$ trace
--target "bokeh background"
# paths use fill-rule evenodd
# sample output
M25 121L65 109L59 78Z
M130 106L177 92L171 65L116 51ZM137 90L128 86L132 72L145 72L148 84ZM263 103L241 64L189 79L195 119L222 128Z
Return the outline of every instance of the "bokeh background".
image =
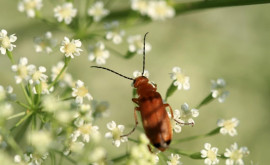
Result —
M233 7L218 9L212 9L187 13L163 22L154 22L126 29L126 35L149 33L147 40L152 46L152 50L146 55L146 68L150 73L150 79L158 85L158 90L163 97L171 82L169 74L174 66L180 66L190 78L191 87L190 91L177 91L167 102L175 109L180 109L181 104L187 102L191 107L195 107L210 91L210 79L224 78L227 83L227 88L231 93L224 103L220 103L216 100L201 109L199 118L197 118L195 127L185 127L180 134L174 136L175 139L205 133L216 127L217 118L229 119L235 117L239 119L238 136L234 137L219 135L204 139L187 142L173 147L188 151L201 151L205 142L210 142L213 146L217 146L221 153L235 141L241 146L247 146L252 153L245 160L246 164L263 165L269 163L270 133L270 53L270 5L252 5L254 6ZM100 128L102 133L106 132L106 123L112 120L131 128L134 123L133 114L134 105L131 100L131 82L108 72L89 68L89 66L94 64L87 60L87 51L84 51L81 56L73 59L67 71L73 74L74 79L81 79L86 83L91 94L96 100L110 102L110 117L99 120L97 124ZM18 38L14 52L16 62L22 56L28 57L30 63L46 66L50 76L50 68L63 58L59 52L50 55L34 53L33 37L42 35L50 29L59 42L65 36L71 37L71 33L67 31L60 31L34 19L29 19L17 10L17 1L0 0L0 29L5 29L11 34L15 33ZM133 71L142 69L142 56L138 55L127 60L112 53L105 66L127 75L131 76ZM22 90L15 84L8 57L0 55L0 84L4 86L12 85L18 97L22 96ZM124 153L129 144L124 144L118 149L111 145L111 141L104 139L103 141L112 157ZM203 160L192 160L182 156L182 163L197 165L203 164ZM52 5L45 2L42 12L52 17ZM128 6L129 2L122 2L116 1L113 5L115 9ZM125 53L128 44L123 44L114 48ZM140 131L138 129L131 137L136 138ZM225 164L222 160L220 164Z

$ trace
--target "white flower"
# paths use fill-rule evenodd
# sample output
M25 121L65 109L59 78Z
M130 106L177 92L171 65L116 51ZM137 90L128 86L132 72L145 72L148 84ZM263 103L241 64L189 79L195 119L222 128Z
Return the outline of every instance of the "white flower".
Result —
M95 22L97 22L101 20L101 19L109 14L109 10L105 9L104 6L103 2L102 1L98 1L94 3L91 8L88 9L88 15L93 17Z
M235 118L233 118L229 120L224 120L222 119L218 120L217 124L219 127L223 127L220 129L220 133L224 135L228 133L230 136L234 136L237 135L237 130L235 129L239 124L239 120Z
M57 18L58 22L62 22L64 19L64 21L66 24L70 24L72 20L72 18L76 16L77 12L77 9L73 8L73 4L69 2L70 3L65 3L61 6L56 6L58 7L54 8L54 16Z
M199 110L195 109L190 109L188 104L187 103L183 103L185 104L181 105L181 110L176 109L175 111L174 109L174 119L180 122L182 124L178 125L174 120L173 125L174 131L178 133L181 132L181 127L179 126L183 124L182 123L194 125L195 123L193 119L194 118L198 117L199 115Z
M76 111L75 115L74 113L74 117L75 119L74 124L78 127L84 123L87 122L91 122L93 118L92 117L92 112L90 104L80 104L79 107L78 111Z
M76 102L80 104L84 103L83 102L83 99L85 96L88 100L92 100L93 98L89 93L87 88L84 86L84 82L83 82L80 80L78 80L75 85L76 87L71 89L73 90L72 95L74 97L76 97Z
M49 152L46 152L42 154L36 153L24 154L23 157L21 157L18 155L15 156L14 159L15 162L20 164L21 165L39 165L43 164L44 160L46 160L47 159L49 154L47 153Z
M146 146L149 144L149 140L148 139L145 135L146 134L141 134L139 140L139 144L132 147L130 152L130 156L127 162L127 165L154 165L158 163L158 159L157 155L150 152L148 147Z
M149 7L148 2L145 0L131 0L131 6L132 10L139 11L142 15L146 15L148 11Z
M48 149L52 141L52 138L50 132L46 131L33 131L29 133L28 136L29 143L33 145L37 150L40 153L45 153Z
M99 42L94 46L96 47L92 48L88 58L90 61L94 61L95 60L98 65L102 65L106 63L106 59L108 59L110 55L109 51L105 49L105 44L104 46L103 42Z
M31 77L30 73L31 75L34 72L35 68L35 66L31 65L27 65L28 63L28 59L25 57L21 57L19 61L19 64L17 65L12 65L11 69L13 69L11 70L15 72L18 74L14 76L16 83L17 84L21 83L22 81L23 80L28 81Z
M109 133L108 131L105 135L106 138L112 138L113 140L112 144L113 143L116 147L119 147L122 141L123 142L127 142L128 140L126 136L122 137L121 136L123 135L124 127L125 129L124 125L118 125L113 121L109 123L107 123L107 127L110 131Z
M32 75L32 76L29 81L30 84L40 84L42 82L46 82L48 77L48 76L44 74L46 72L46 68L42 66L40 66L37 71L36 67L32 68L34 69L30 69L33 71L31 75Z
M132 36L129 36L127 40L129 44L129 51L135 53L139 54L143 54L143 50L144 44L143 37L140 35L136 35ZM145 52L149 52L151 49L151 45L147 42L145 42Z
M133 77L136 78L143 75L142 74L140 71L137 70L133 72ZM149 75L149 71L148 70L144 70L144 72L143 76L147 77L148 79Z
M94 162L93 165L97 165L106 164L104 161L105 158L106 160L106 150L104 148L100 147L97 147L92 150L90 155L89 156L89 160L92 162Z
M218 100L220 103L224 102L229 93L229 92L225 90L226 84L225 80L221 78L220 78L215 81L213 80L211 81L212 85L211 90L213 99L214 98L218 98Z
M182 163L179 161L180 157L178 154L173 154L172 152L169 158L171 160L166 162L168 163L166 164L171 165L179 165Z
M174 120L171 120L171 124L173 129L176 133L180 133L182 129L181 130L181 126L175 121L176 120L178 121L184 123L184 121L180 120L180 111L177 109L173 111L174 115L174 119L176 119ZM171 118L171 114L169 113L168 113L170 118Z
M10 51L12 51L14 47L15 47L17 46L11 43L15 42L17 40L17 36L16 38L15 34L13 34L9 36L6 35L8 34L6 30L2 29L0 33L0 50L1 54L5 55L7 50Z
M44 36L40 37L36 37L34 40L35 46L34 44L35 48L35 51L39 53L40 52L46 52L48 54L52 52L52 46L53 48L56 44L56 40L52 38L52 33L50 32L46 32Z
M3 119L6 120L6 118L12 115L14 110L13 109L12 105L10 103L4 102L5 103L1 103L0 106L0 122L2 118Z
M148 12L149 13L147 13L149 17L153 20L165 20L165 19L174 17L175 13L174 8L173 9L170 5L169 7L166 1L151 1L150 3L149 1Z
M249 153L249 151L247 147L241 147L239 150L238 147L237 143L235 143L231 145L230 149L226 148L226 153L225 151L224 156L228 158L227 160L226 158L226 165L244 165L244 161L242 159L243 157L248 155Z
M174 80L174 86L177 86L177 89L180 90L183 88L185 90L189 90L190 88L189 77L182 73L182 71L180 67L173 67L171 75L171 79Z
M115 32L111 31L107 32L105 38L108 40L113 40L111 41L115 44L119 44L123 41L122 40L123 35L124 37L125 31L121 30L123 31L117 32Z
M62 42L62 46L60 47L60 51L67 57L69 57L74 58L74 54L75 56L79 56L80 55L80 51L82 51L82 49L80 49L80 48L82 44L80 40L76 40L72 39L70 42L70 39L66 37L64 37L64 40Z
M48 82L43 81L40 82L41 88L41 94L48 94L54 90L54 89L52 86L49 90L48 88L50 86L46 83ZM33 87L33 92L34 94L38 94L36 87Z
M59 78L59 83L60 87L63 87L67 85L71 87L74 86L75 82L74 84L71 74L67 73L65 72L67 71L64 71ZM59 61L61 62L58 62L56 66L53 66L51 70L52 74L51 75L52 81L54 81L58 75L58 73L59 75L61 71L64 66L65 65L63 61Z
M90 137L91 139L92 137L95 142L99 141L101 137L100 138L100 133L98 131L99 127L98 126L94 126L90 123L81 123L83 124L79 125L78 129L75 131L74 131L72 135L71 134L72 140L73 142L77 141L78 137L82 136L82 141L88 143L90 141Z
M21 12L26 12L27 16L31 18L35 17L36 13L36 10L40 10L42 6L42 0L21 0L18 4L18 10Z
M205 149L201 150L201 157L206 159L204 161L204 162L206 165L217 164L219 163L219 159L216 157L219 156L217 152L218 152L218 148L214 147L211 148L211 144L207 143L204 144Z

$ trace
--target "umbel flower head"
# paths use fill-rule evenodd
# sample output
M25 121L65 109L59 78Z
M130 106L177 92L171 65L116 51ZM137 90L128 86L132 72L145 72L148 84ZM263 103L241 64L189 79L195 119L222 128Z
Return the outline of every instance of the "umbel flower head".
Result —
M106 63L106 61L109 57L110 56L110 52L109 51L105 49L105 47L104 43L100 41L101 42L96 43L95 47L91 47L90 53L88 58L90 61L94 61L95 60L98 65L102 65Z
M173 85L178 87L176 88L179 90L183 89L185 90L189 90L190 86L189 81L189 77L184 74L181 69L182 68L180 68L176 66L177 67L173 67L171 75L171 79L175 81L174 82Z
M224 135L226 134L230 134L228 135L233 136L237 135L237 130L235 129L239 124L239 120L235 118L233 118L228 120L224 120L222 119L218 120L217 124L220 128L221 126L220 133Z
M54 8L54 16L57 18L58 22L62 22L64 19L64 21L66 24L70 24L72 20L72 18L76 16L77 12L77 9L73 8L73 4L69 2L70 3L65 3L61 6L56 6L58 7Z
M21 12L26 12L27 16L31 18L35 17L36 15L36 10L40 10L41 9L43 4L42 5L42 0L21 0L18 4L18 10Z
M56 40L52 38L52 33L48 31L49 32L46 32L44 36L40 37L36 37L34 40L35 46L35 51L39 53L40 52L44 52L48 53L48 54L52 52L52 48L56 45Z
M73 57L75 56L79 56L81 51L83 50L81 49L80 48L82 44L80 40L76 40L72 39L70 42L70 39L68 37L64 37L64 40L62 42L62 46L60 47L60 51L67 57L75 58Z
M28 59L25 57L21 57L19 61L19 64L16 65L12 65L11 69L13 69L11 70L17 73L15 76L15 80L17 84L21 83L23 80L27 81L29 80L31 76L30 73L34 72L33 71L34 66L32 65L27 65L28 63Z
M91 8L88 9L88 15L93 17L94 21L97 22L101 20L101 19L109 14L109 10L106 9L105 10L104 5L102 1L98 1L94 3Z
M142 56L143 52L144 43L143 45L143 39L142 35L135 35L133 36L129 36L127 40L127 41L129 44L129 51L133 53L141 54ZM145 42L145 52L149 52L151 49L151 45L147 42Z
M8 32L4 29L3 28L0 32L0 50L1 54L5 55L7 50L10 51L12 51L14 47L15 47L17 46L11 43L15 42L17 40L17 36L16 38L15 34L13 34L9 36L7 36Z
M201 150L201 157L204 158L205 158L204 163L207 165L217 164L219 163L219 159L217 158L218 154L217 151L218 153L218 148L214 147L211 147L211 144L207 143L204 144L205 149Z
M113 121L109 123L107 123L107 127L110 131L111 132L107 132L105 135L106 138L112 138L113 140L113 144L117 147L119 147L122 141L123 142L127 142L127 140L128 140L126 136L122 137L121 137L123 134L124 129L125 129L124 125L118 125Z
M76 102L77 103L81 104L83 103L83 99L85 96L88 100L92 100L93 98L89 93L87 88L84 86L84 82L83 82L80 80L78 80L75 84L76 87L71 89L73 90L72 95L72 96L77 98L75 100Z
M226 149L226 153L225 151L224 156L228 158L227 160L226 158L226 165L244 165L243 157L248 155L249 153L249 151L247 147L240 147L238 150L238 146L237 143L235 143L231 145L229 149L227 147Z
M229 92L225 89L226 85L226 83L224 79L220 78L216 80L217 81L213 80L211 81L212 85L211 90L213 99L214 98L218 98L218 100L220 103L224 102L226 98L229 94Z
M114 44L120 44L122 41L122 37L124 36L125 32L126 31L122 30L119 32L111 31L107 32L105 37L107 40L111 40Z

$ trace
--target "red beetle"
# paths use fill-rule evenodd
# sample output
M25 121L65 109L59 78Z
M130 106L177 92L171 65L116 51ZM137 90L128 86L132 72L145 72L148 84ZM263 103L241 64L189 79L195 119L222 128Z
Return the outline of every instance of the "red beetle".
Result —
M164 104L161 95L156 91L158 87L154 84L150 83L148 78L144 76L145 58L145 40L147 32L144 37L143 66L143 70L142 75L134 79L123 75L110 69L104 67L96 66L91 66L91 67L103 69L107 70L127 79L133 80L133 84L135 89L137 90L138 98L134 98L131 100L139 106L135 107L134 110L135 126L132 131L127 134L121 136L127 136L134 132L138 124L137 116L135 111L140 111L141 116L145 132L151 143L153 145L161 151L165 151L168 147L171 141L173 133L171 123L165 107L169 107L173 120L173 113L172 109L169 104ZM175 120L178 124L193 124L191 123L180 123L179 121Z

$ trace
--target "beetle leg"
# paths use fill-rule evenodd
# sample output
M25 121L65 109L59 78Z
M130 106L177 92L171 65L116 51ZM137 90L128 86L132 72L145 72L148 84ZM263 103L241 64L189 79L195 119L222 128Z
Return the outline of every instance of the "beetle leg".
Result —
M132 101L138 105L139 105L139 99L137 98L132 98ZM138 110L140 109L135 109Z
M173 111L170 105L168 104L164 104L165 107L169 107L171 114L172 118L176 123L184 125L192 125L192 128L194 126L194 122L190 123L183 123L175 119L174 118Z
M136 115L136 110L139 110L139 107L135 107L134 109L134 113L135 125L133 129L128 133L124 135L119 136L122 137L128 136L134 132L138 124L137 113ZM133 99L132 98L132 100L133 100Z

